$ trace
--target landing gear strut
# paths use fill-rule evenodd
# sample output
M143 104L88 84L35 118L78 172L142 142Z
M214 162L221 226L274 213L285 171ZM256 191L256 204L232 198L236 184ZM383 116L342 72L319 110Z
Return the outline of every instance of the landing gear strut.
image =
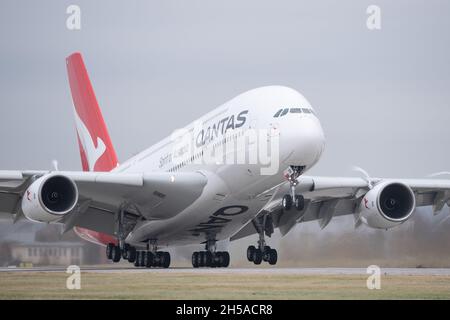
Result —
M115 243L111 243L107 244L106 249L106 255L108 259L114 262L119 262L122 258L131 262L135 262L136 258L136 248L124 242L128 234L129 234L136 224L135 216L134 216L125 210L129 208L127 204L123 203L120 208L116 214L115 227L114 235L115 234L117 238L117 246Z
M264 216L257 218L253 221L253 225L254 225L259 234L258 246L256 247L252 245L247 248L247 257L248 261L252 262L256 265L260 265L262 261L267 261L270 265L274 265L277 263L278 255L276 250L271 248L266 245L265 238L265 234L271 235L273 232L273 223L270 215L264 215Z
M228 267L230 262L230 254L226 251L216 251L216 240L207 240L205 247L205 251L194 252L192 255L192 264L194 268L205 267Z
M285 210L290 210L293 206L299 211L303 210L305 205L305 201L303 196L295 194L295 189L298 183L297 179L304 170L304 166L290 166L287 171L285 175L287 179L290 183L290 194L283 195L282 201L282 205Z

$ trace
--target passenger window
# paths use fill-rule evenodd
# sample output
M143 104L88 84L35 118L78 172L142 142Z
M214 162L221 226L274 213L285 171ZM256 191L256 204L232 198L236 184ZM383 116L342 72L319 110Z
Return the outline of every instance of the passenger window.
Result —
M289 112L289 109L287 108L285 109L283 109L282 114L281 112L280 117L284 116L285 115Z
M290 111L290 113L301 113L301 111L302 113L301 108L291 108Z
M302 108L302 110L303 112L308 114L311 113L311 110L306 108Z
M280 111L279 109L273 117L279 117L280 113L284 110L282 109L280 109Z

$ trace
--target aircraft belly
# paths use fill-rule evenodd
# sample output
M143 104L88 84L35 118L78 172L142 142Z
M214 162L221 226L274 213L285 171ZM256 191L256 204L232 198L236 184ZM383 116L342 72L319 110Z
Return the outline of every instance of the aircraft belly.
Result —
M175 217L167 219L141 222L126 240L131 243L137 243L153 239L157 239L158 245L165 246L183 245L201 243L209 239L221 240L228 239L245 225L266 205L268 199L266 196L255 198L251 191L245 183L242 184L244 192L231 192L229 185L220 177L217 174L209 173L208 184L205 188L203 193L196 201ZM273 181L268 181L264 180L260 181L269 188L273 185ZM258 185L258 191L265 188Z
M141 225L133 237L132 242L153 239L158 239L158 244L162 246L171 246L178 245L199 244L208 239L224 240L229 238L246 224L261 210L265 203L258 199L248 200L239 200L230 197L226 200L221 201L218 205L214 200L206 201L199 205L191 208L186 212L168 220L152 221L146 222Z

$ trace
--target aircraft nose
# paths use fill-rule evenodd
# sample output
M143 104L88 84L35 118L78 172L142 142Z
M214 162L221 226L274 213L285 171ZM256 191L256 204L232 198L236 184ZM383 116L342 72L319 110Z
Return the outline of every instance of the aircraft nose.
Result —
M324 149L325 139L322 127L319 120L315 117L303 117L300 119L296 119L284 125L280 135L280 146L284 157L283 162L288 165L310 166L316 163L319 159Z

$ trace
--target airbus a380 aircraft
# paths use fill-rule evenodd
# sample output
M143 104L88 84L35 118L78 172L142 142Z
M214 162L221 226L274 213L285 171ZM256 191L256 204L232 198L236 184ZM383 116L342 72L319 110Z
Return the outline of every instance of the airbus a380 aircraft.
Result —
M266 239L277 227L284 236L298 223L317 220L322 228L326 227L334 216L354 214L356 227L363 223L374 228L388 229L399 225L409 219L417 206L432 205L435 212L439 212L450 199L450 180L428 179L385 179L364 177L320 177L303 175L319 160L324 148L325 139L320 122L310 104L300 93L287 87L273 86L258 88L240 95L187 126L179 137L169 137L119 165L80 53L74 53L66 60L83 171L0 171L0 213L13 215L14 221L24 218L38 222L63 224L65 231L73 229L84 239L106 246L107 257L116 263L124 258L138 267L170 267L170 253L159 250L166 247L196 244L205 250L192 253L192 267L227 267L231 261L228 252L216 250L216 242L223 240L235 240L257 233L260 240L247 248L247 259L255 264L265 261L272 265L277 263L277 251L266 245ZM222 161L208 162L206 158L211 150L225 150L223 156L228 159L243 156L249 159L257 148L256 140L251 138L251 132L263 132L259 140L275 139L278 143L271 145L272 159L276 165L268 169L267 163L249 160L242 163Z

